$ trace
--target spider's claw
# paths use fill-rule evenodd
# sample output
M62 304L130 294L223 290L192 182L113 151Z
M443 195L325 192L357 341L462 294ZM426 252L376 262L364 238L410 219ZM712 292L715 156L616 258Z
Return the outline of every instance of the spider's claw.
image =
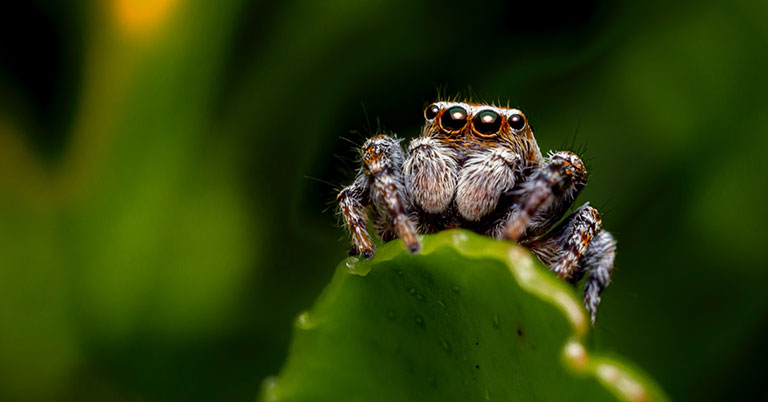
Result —
M375 255L375 246L372 246L372 248L368 248L360 250L356 247L351 247L348 251L348 255L353 257L357 257L360 256L366 259L367 260L371 260Z
M371 260L374 257L375 253L375 248L371 248L373 249L366 249L361 253L359 254L367 260Z
M417 240L415 241L417 242L410 244L406 245L409 252L409 253L413 254L417 254L421 251L422 247L421 243Z
M410 220L404 216L401 218L396 220L396 228L399 236L405 244L407 250L412 254L417 254L421 249L421 243L417 237L416 232Z

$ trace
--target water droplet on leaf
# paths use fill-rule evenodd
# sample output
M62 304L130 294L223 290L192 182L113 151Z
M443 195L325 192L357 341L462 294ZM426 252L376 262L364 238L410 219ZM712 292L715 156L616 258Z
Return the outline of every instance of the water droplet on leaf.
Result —
M299 329L308 330L314 327L314 323L311 320L310 314L308 311L304 311L297 317L296 321L296 325Z
M441 337L440 340L441 345L446 352L450 352L451 349L450 345L445 338Z

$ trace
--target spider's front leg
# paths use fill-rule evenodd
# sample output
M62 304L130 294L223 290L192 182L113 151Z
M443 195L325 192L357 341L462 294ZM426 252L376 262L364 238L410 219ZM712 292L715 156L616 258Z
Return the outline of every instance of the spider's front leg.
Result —
M515 210L510 215L504 227L504 237L517 241L527 238L532 238L544 234L556 223L560 220L587 182L587 172L580 158L576 155L567 151L561 151L551 155L544 164L535 171L529 180L521 186L520 197Z
M363 207L371 202L377 209L390 218L396 235L403 240L407 249L412 253L417 253L422 248L408 213L410 202L406 195L402 172L403 158L403 152L398 140L384 135L377 135L366 141L362 148L362 171L353 185L343 190L339 195L339 202L342 214L353 235L356 251L368 259L372 258L375 251L369 235L365 229L365 217Z
M347 186L338 194L337 199L339 207L339 211L343 218L347 227L351 233L354 247L354 253L350 250L350 254L358 254L369 260L375 255L375 247L367 230L367 220L365 208L370 203L369 188L369 178L363 174L359 174L352 185Z
M402 169L404 159L403 152L398 140L384 135L379 135L367 140L363 147L363 172L372 179L371 198L377 207L385 210L392 219L396 235L402 239L409 252L413 254L418 253L421 249L421 245L416 235L413 223L408 214L410 202L406 195Z

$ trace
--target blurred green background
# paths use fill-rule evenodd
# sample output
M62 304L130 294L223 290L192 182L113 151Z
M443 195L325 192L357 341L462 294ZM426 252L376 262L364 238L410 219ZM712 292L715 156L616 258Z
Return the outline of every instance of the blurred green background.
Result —
M293 318L314 301L348 247L331 207L336 188L353 177L356 153L348 140L360 144L377 122L407 138L418 134L424 106L437 97L437 87L510 103L526 111L542 149L583 148L593 179L579 200L597 206L620 245L613 285L606 291L594 335L594 348L626 356L653 376L674 400L768 400L764 384L768 370L768 248L762 232L767 226L768 70L768 2L654 1L544 3L514 2L300 0L276 2L154 0L64 1L37 0L2 6L0 20L0 400L155 401L178 400L253 400L263 377L277 373L285 357Z

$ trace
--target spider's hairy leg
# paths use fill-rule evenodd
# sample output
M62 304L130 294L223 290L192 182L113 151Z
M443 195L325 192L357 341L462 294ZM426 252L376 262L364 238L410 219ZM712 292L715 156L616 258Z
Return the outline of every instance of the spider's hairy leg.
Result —
M458 167L453 149L432 137L425 136L416 138L410 143L408 150L408 157L405 161L404 172L406 188L411 195L415 204L426 212L432 214L437 214L446 210L453 199L454 191L456 187Z
M368 179L365 175L359 175L353 184L345 188L338 194L337 199L339 206L339 211L352 235L354 247L354 251L358 254L369 260L375 255L375 247L367 230L367 221L366 217L365 206L369 204Z
M502 193L507 191L514 187L517 172L520 162L520 156L510 150L501 147L497 147L483 152L477 152L470 156L464 165L460 173L456 193L456 203L459 214L469 221L478 221L490 212L495 209Z
M601 300L601 295L605 288L609 285L613 269L616 247L616 242L612 235L606 231L600 231L593 240L585 256L579 265L578 270L582 272L589 270L590 274L586 282L584 292L584 299L587 310L589 311L592 323L594 324L598 306Z
M560 277L565 280L574 283L580 279L583 273L575 272L580 261L587 252L592 240L602 227L602 220L597 210L587 204L585 204L572 213L567 219L551 232L538 239L523 243Z
M406 194L402 171L403 159L403 151L397 139L383 135L378 135L367 140L363 147L363 172L372 179L371 198L377 208L385 210L392 219L397 236L401 238L410 253L418 253L421 249L421 245L416 235L413 223L408 215L410 204Z
M602 220L597 210L586 204L575 211L554 230L535 240L524 243L539 259L562 278L570 283L575 284L581 280L589 270L590 275L585 286L584 295L584 302L593 323L594 323L602 291L608 286L612 272L616 243L610 233L602 230Z
M567 151L561 151L551 155L540 168L535 171L528 182L523 184L517 209L510 216L504 229L504 237L517 241L523 238L535 237L544 233L561 218L586 184L587 180L587 172L581 159L576 155Z

